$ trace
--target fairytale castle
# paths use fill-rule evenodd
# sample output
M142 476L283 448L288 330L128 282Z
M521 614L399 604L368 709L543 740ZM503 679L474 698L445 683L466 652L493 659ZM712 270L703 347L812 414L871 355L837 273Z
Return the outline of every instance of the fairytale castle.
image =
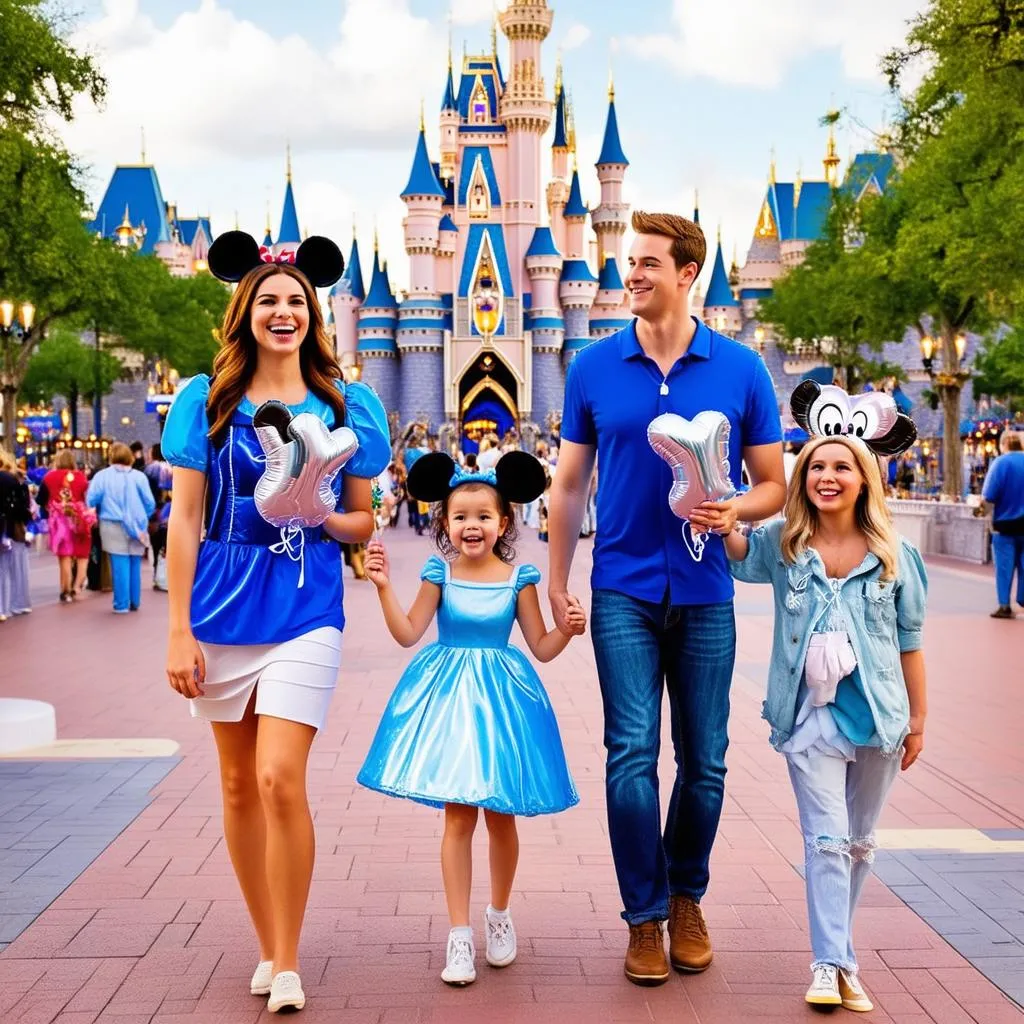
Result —
M584 200L578 174L574 112L558 67L550 92L542 74L542 45L552 29L553 12L545 0L510 0L497 22L508 43L508 78L499 59L496 29L488 53L464 55L457 76L450 57L440 107L437 158L431 156L423 115L402 197L408 211L403 223L409 274L407 287L396 291L375 240L367 279L358 242L353 239L344 276L327 297L339 358L376 389L402 429L414 421L459 434L470 449L482 433L554 425L561 409L566 366L580 348L630 323L621 271L623 238L630 215L621 190L629 164L620 137L613 88L609 87L603 142L595 162L601 195L592 210ZM777 181L773 160L745 261L727 270L720 239L709 251L711 270L706 292L695 289L693 311L716 329L758 349L773 374L782 407L803 375L827 371L814 348L783 350L769 325L758 322L758 306L779 276L800 263L809 244L822 236L834 189L848 189L856 198L885 191L895 167L891 153L860 152L841 175L834 137L830 129L820 177ZM163 257L176 273L202 272L212 232L208 217L182 218L162 196L153 167L118 167L92 224L95 231ZM280 226L275 238L268 223L262 243L278 252L297 247L301 237L289 162ZM927 385L915 344L888 344L882 357L907 368L906 405ZM912 402L922 437L937 434L936 418L923 402ZM549 156L544 138L552 127Z

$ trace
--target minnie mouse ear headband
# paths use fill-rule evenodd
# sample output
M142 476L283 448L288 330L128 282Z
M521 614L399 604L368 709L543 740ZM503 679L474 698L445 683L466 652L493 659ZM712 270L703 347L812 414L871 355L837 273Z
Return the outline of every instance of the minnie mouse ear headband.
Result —
M444 500L454 489L463 484L482 483L492 486L511 503L521 504L530 502L542 494L546 483L545 473L539 461L532 455L518 450L504 454L492 469L475 472L468 472L459 467L450 456L444 453L430 453L420 457L409 470L407 485L409 493L419 501L438 502Z
M852 396L836 385L820 385L816 381L808 379L801 382L793 391L790 402L792 413L799 426L812 436L846 436L860 438L875 454L889 456L898 455L910 447L917 438L917 429L911 418L899 412L892 396L882 392L871 392Z
M314 287L326 287L335 283L342 275L344 264L342 253L334 242L324 236L311 236L301 243L295 251L275 254L267 247L259 245L251 235L238 230L221 233L211 245L207 257L208 266L214 276L226 282L239 282L250 270L268 263L291 264L302 272Z

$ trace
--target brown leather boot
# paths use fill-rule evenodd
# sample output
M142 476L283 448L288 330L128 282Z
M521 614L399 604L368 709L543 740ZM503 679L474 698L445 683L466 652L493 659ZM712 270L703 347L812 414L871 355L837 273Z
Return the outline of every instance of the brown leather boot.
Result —
M698 973L704 971L712 962L713 952L707 928L699 905L695 900L684 896L670 896L669 934L670 938L670 959L673 968L681 972Z
M645 986L657 986L667 981L671 973L665 953L662 926L662 922L653 920L629 927L629 945L625 960L625 973L628 979L635 984Z

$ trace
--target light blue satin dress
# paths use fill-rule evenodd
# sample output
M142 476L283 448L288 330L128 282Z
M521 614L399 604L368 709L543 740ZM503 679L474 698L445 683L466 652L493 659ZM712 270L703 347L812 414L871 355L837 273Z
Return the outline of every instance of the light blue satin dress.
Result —
M540 581L540 572L531 565L516 566L507 582L491 584L452 580L448 563L433 555L422 569L421 578L442 588L438 614L439 640L419 651L402 675L387 706L357 781L366 787L436 807L449 803L474 805L502 813L527 816L559 812L578 803L579 798L567 767L556 718L540 678L521 651L509 644L519 591Z

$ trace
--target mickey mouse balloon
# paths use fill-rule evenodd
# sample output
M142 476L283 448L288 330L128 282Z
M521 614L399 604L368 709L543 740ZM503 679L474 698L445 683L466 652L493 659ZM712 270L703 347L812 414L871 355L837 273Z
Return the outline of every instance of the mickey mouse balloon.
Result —
M358 442L355 433L345 425L331 432L320 418L310 413L303 413L293 416L285 404L269 400L258 408L253 417L255 432L266 456L266 467L255 488L254 497L257 509L264 520L278 528L314 527L321 525L335 509L337 501L331 486L338 473L357 450Z

